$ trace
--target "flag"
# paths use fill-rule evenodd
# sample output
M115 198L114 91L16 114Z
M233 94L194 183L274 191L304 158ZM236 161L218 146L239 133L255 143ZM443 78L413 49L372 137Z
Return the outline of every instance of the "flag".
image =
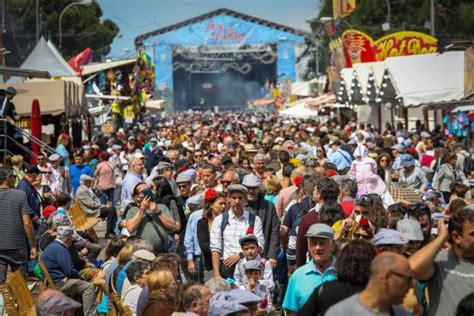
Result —
M334 19L340 18L348 15L356 9L356 0L333 0L333 15Z
M91 48L86 48L81 52L77 55L69 59L67 63L75 70L78 75L81 75L82 71L81 65L82 66L87 64L91 61L92 57L92 52L93 52Z

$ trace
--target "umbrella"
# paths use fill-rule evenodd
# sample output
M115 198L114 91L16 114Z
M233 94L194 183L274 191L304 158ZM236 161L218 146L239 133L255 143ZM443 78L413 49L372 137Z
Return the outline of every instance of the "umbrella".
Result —
M40 107L39 101L36 99L34 99L32 104L31 123L31 135L37 137L35 138L41 139L42 135L42 125ZM32 151L37 154L39 153L40 149L40 144L30 139L31 147ZM36 158L37 157L32 157L32 163L37 163Z

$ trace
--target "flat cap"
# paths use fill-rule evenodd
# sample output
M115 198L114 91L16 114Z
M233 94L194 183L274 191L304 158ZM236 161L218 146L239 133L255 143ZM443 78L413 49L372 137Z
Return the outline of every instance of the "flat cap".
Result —
M420 224L418 221L410 219L402 219L397 222L397 230L405 236L410 241L423 241L424 239Z
M151 252L147 250L143 249L139 250L138 250L133 253L132 258L136 260L138 259L151 262L155 260L156 258L156 256Z
M406 148L401 144L397 144L393 146L390 148L398 151L401 152Z
M74 233L74 229L73 227L68 225L69 226L58 226L56 230L59 237L71 237Z
M49 315L58 314L76 309L82 306L82 304L63 294L52 294L42 298L38 301L37 308L37 312L41 315Z
M421 137L424 138L430 138L431 136L428 132L424 131L423 130L420 134Z
M48 160L52 162L57 161L61 159L61 156L57 154L52 154L52 155L48 157Z
M310 226L305 236L308 237L314 237L332 239L334 236L334 230L329 226L325 224L319 223Z
M260 178L253 174L249 174L244 176L242 183L243 186L252 188L261 186L261 182Z
M112 150L116 151L120 151L122 148L122 146L115 144L116 145L112 145Z
M159 162L157 166L157 170L172 169L174 169L174 165L170 163L164 161L160 161L162 162Z
M375 235L373 241L375 246L392 245L400 245L400 246L404 245L408 243L408 239L401 233L398 231L390 229L381 228L378 231Z
M250 260L246 262L243 264L244 271L251 270L259 270L261 271L265 266L264 262L259 260Z
M192 180L192 176L186 173L182 172L176 177L176 182L177 184L182 183L191 182Z
M94 178L86 174L82 174L80 177L80 182L89 181L93 181L94 179Z
M243 236L239 240L239 244L242 246L247 243L251 242L257 244L258 246L258 240L256 236L252 234L251 234Z
M233 192L239 192L244 194L245 195L249 194L248 193L248 191L245 186L244 186L240 184L231 184L233 185L229 185L228 189L227 189L229 194Z

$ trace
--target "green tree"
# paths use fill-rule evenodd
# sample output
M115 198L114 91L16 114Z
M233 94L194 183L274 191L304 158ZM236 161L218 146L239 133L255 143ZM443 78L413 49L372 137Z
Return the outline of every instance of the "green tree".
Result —
M89 5L77 5L70 8L64 13L62 20L62 47L60 51L67 60L89 46L94 52L93 60L98 60L110 52L112 41L119 32L118 26L112 21L108 19L101 20L102 11L98 2L94 2ZM6 55L6 61L8 65L17 66L23 62L36 44L36 3L32 0L6 0L6 14L4 40L4 46L10 53ZM39 0L40 33L53 42L59 50L59 17L64 8L77 0Z

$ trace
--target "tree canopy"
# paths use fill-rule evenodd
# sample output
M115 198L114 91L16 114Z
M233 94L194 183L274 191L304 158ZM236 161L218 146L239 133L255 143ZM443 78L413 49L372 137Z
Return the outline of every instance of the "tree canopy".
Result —
M67 60L89 46L94 52L93 60L98 60L110 52L112 41L119 32L118 26L112 21L108 19L100 20L103 14L99 4L95 1L87 5L74 5L66 10L62 19L62 47L60 51ZM18 66L24 61L36 44L36 2L31 0L6 0L6 14L4 40L4 46L9 53L5 57L8 66ZM39 0L40 34L53 41L59 50L59 17L64 8L77 0Z

